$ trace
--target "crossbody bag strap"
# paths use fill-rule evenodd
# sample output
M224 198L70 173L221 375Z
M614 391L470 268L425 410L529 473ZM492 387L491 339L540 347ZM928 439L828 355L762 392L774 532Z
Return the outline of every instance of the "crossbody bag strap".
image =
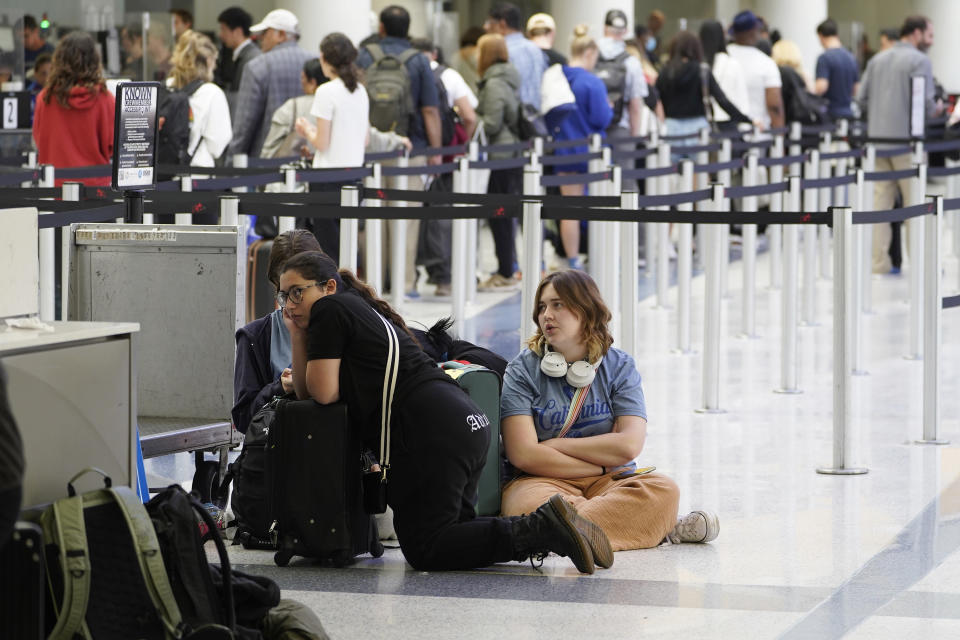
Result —
M390 424L392 416L392 406L399 366L399 341L395 330L389 320L378 314L386 329L388 345L386 367L385 365L382 399L380 453L380 466L384 480L390 465L390 457L391 441Z
M559 438L565 437L578 418L592 383L586 386L576 389L570 403L567 415L560 432L557 436Z

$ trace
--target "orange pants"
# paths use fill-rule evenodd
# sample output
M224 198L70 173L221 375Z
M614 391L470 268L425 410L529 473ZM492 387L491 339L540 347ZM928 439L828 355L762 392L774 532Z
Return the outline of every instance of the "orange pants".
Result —
M534 511L553 495L559 493L576 508L577 512L601 527L608 537L614 551L656 547L677 523L679 490L675 482L667 476L655 472L615 481L610 474L576 479L558 479L529 476L523 476L512 481L504 488L502 496L502 516L523 515Z

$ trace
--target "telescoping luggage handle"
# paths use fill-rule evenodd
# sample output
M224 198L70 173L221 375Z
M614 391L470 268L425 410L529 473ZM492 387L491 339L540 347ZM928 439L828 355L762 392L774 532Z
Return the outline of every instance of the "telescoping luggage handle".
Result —
M76 492L73 483L82 476L91 472L100 474L104 479L104 487L108 489L112 487L112 481L108 474L100 468L94 467L86 467L73 476L67 483L68 497L76 497Z
M381 421L380 456L381 482L386 482L388 470L390 466L390 454L391 442L390 425L392 410L392 405L399 366L399 341L395 330L389 320L378 314L386 329L388 346L386 367L385 365L382 402Z

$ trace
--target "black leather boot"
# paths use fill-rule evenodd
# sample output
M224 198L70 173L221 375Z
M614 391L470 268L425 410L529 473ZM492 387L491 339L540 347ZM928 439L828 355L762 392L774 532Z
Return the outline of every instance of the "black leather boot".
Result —
M595 570L595 564L590 542L580 531L579 521L584 520L560 494L556 494L534 512L525 516L519 517L512 522L513 534L514 559L520 561L535 557L541 558L551 552L570 558L580 573L593 574ZM606 541L605 535L597 528L601 537Z

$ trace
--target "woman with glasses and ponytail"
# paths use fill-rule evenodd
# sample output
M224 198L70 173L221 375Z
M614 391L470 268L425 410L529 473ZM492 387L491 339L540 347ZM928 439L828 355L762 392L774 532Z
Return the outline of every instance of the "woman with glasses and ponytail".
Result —
M502 435L511 479L502 492L502 514L519 515L531 512L547 497L558 493L584 517L596 523L605 533L614 551L654 547L667 539L673 542L710 542L720 531L716 514L697 510L677 521L679 488L668 476L651 472L653 467L638 468L636 461L643 449L647 431L646 408L639 374L632 356L614 347L608 325L612 317L594 281L580 270L567 270L548 275L538 286L533 319L537 329L524 350L507 366L501 399Z
M474 516L473 504L491 435L488 419L464 391L423 352L396 311L350 271L340 270L330 257L317 251L293 255L282 268L278 297L292 342L293 383L298 399L312 399L322 404L345 402L351 426L359 431L364 446L389 462L386 499L394 514L394 527L405 558L417 570L451 570L481 567L496 563L540 557L552 552L569 557L580 572L593 573L596 565L609 566L613 555L605 535L595 524L580 516L560 495L546 496L529 515L499 518ZM394 389L389 409L389 448L381 451L381 423L387 387Z

